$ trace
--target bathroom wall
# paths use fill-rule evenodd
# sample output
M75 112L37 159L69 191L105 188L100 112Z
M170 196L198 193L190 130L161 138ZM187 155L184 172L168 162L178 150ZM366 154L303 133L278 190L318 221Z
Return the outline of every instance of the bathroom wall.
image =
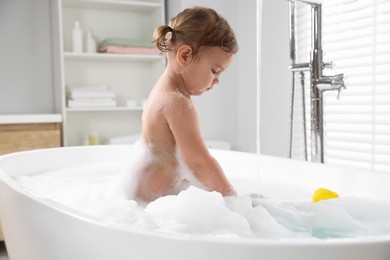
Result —
M52 53L50 19L50 0L0 0L0 98L0 114L21 114L44 113L54 113L54 108L52 74Z
M283 0L263 0L262 31L261 54L261 125L260 130L261 136L260 141L261 145L261 153L274 156L287 157L289 148L289 129L291 78L288 68L289 64L289 23L288 2Z
M258 69L257 62L257 16L256 12L257 6L256 1L251 1L244 2L239 0L236 8L237 12L237 32L236 32L239 43L240 49L237 56L238 60L237 73L238 80L237 89L237 100L238 104L237 109L238 113L237 126L237 149L242 151L251 152L257 152L257 73Z
M223 1L215 0L167 0L168 8L168 18L172 17L184 8L199 5L207 6L213 8L225 16L235 30L240 48L235 61L222 77L221 83L212 91L197 99L196 104L199 109L202 122L202 131L206 139L221 139L231 142L234 149L249 152L256 152L257 127L256 123L257 119L257 70L258 70L256 53L257 43L256 10L258 1L253 0L244 2L236 0ZM289 64L289 41L288 6L287 1L279 0L263 0L262 28L261 91L261 154L287 157L288 153L290 86L290 75L287 68Z
M174 0L167 0L168 19L172 17L185 8L195 6L206 6L214 9L226 18L236 33L240 49L234 61L227 71L222 75L220 83L211 91L199 97L194 98L197 107L201 118L202 130L205 139L215 139L227 141L232 144L234 150L256 152L256 39L256 1L248 1L248 3L242 4L237 0L222 1L216 0L184 0L180 1Z
M215 139L227 141L232 144L235 149L237 148L237 143L236 139L237 133L237 86L237 60L234 60L228 70L222 75L220 83L214 87L212 91L207 92L201 96L193 98L195 104L198 109L200 116L202 132L206 140ZM230 23L234 30L236 29L237 17L235 12L236 8L236 0L224 2L213 0L184 0L180 1L174 0L167 0L168 9L168 18L171 18L185 8L197 5L210 7L221 13Z

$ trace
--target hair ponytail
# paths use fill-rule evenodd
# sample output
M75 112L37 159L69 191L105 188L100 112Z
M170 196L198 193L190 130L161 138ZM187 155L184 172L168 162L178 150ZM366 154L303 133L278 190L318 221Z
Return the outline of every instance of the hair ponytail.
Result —
M171 45L170 43L173 39L173 35L174 31L173 28L167 25L162 25L155 29L153 36L153 41L158 49L163 52L171 51Z
M166 25L159 26L154 32L153 41L158 49L163 52L173 51L177 47L176 44L187 44L191 46L193 50L193 55L197 56L198 52L204 47L219 47L223 50L229 53L236 53L238 50L238 46L235 35L227 20L221 16L213 9L202 7L192 7L184 10L175 17L170 20L170 26Z

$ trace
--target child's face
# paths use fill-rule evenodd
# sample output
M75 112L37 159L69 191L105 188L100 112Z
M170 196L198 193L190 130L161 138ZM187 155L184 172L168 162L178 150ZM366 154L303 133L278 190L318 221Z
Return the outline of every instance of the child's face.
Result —
M206 91L212 89L214 85L219 83L219 78L223 72L227 69L233 60L235 54L228 53L224 51L219 47L211 47L204 51L203 51L197 59L190 62L186 69L182 74L186 89L190 95L200 95Z

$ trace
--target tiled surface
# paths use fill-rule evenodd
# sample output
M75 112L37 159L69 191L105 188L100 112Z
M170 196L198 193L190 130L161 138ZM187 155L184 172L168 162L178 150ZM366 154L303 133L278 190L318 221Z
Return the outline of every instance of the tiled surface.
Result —
M8 260L8 256L7 255L5 246L4 242L0 242L0 260Z

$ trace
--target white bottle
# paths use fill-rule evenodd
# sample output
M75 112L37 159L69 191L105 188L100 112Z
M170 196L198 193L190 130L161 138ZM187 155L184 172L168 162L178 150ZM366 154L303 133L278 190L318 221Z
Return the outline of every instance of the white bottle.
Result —
M72 51L75 53L82 53L83 46L82 31L80 27L80 25L78 21L75 21L74 26L72 30Z
M85 135L83 136L82 145L86 146L84 145L89 145L89 136L88 135Z
M96 41L90 31L88 30L86 38L86 52L89 53L96 53L97 49L97 45Z

